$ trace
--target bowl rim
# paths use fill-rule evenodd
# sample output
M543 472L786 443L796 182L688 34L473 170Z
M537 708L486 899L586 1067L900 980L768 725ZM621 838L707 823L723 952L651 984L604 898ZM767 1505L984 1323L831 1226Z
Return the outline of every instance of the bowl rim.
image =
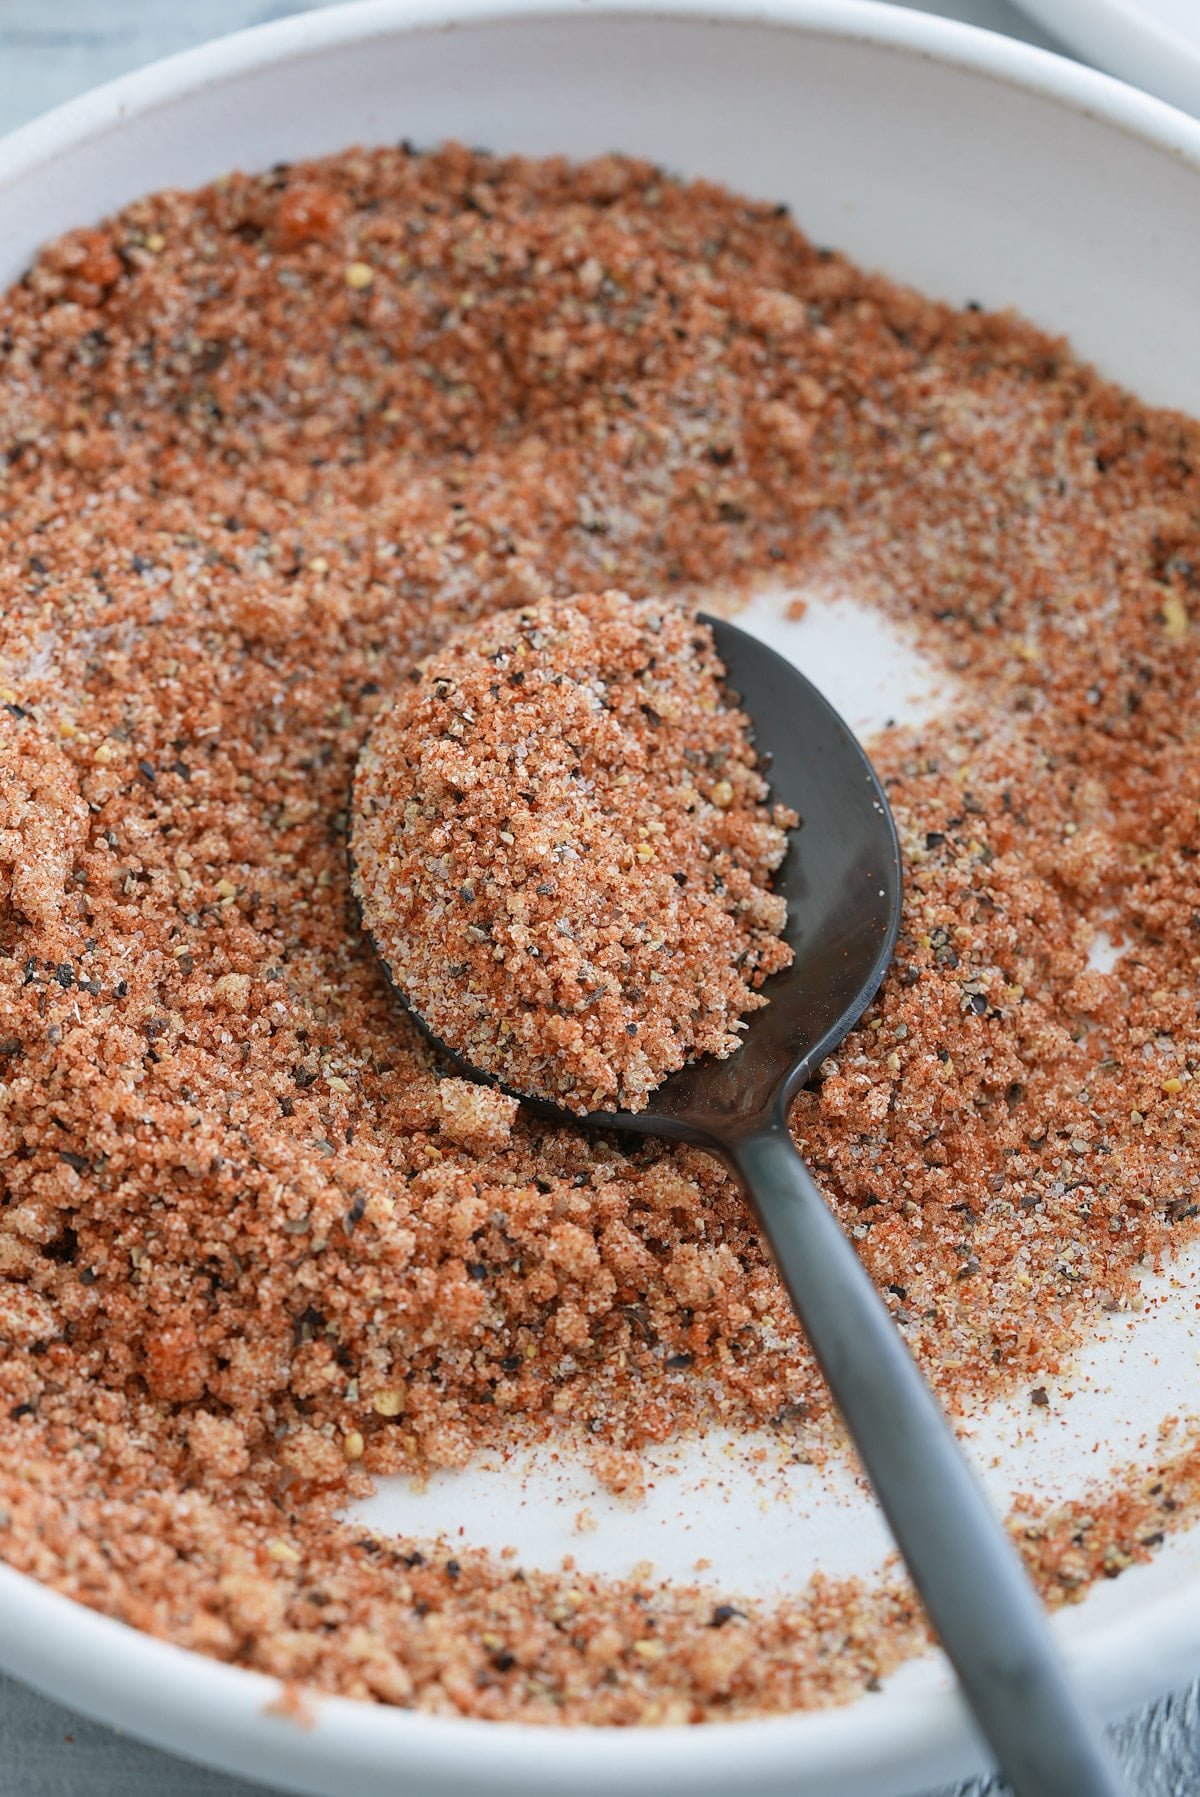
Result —
M133 118L172 104L185 96L263 68L320 54L323 50L420 29L452 30L473 24L629 15L699 21L736 29L754 25L790 29L905 50L1057 101L1071 110L1109 123L1157 148L1200 166L1200 119L1113 76L1058 53L990 30L888 0L346 0L239 30L157 60L90 89L0 137L0 192L16 183L24 173Z
M90 1609L0 1561L0 1667L79 1711L165 1747L253 1777L295 1779L298 1789L323 1790L313 1766L335 1758L343 1777L388 1767L437 1784L479 1775L497 1790L558 1796L568 1779L581 1792L605 1790L635 1776L668 1794L723 1792L752 1776L857 1791L888 1775L897 1789L982 1768L986 1755L950 1676L938 1688L894 1699L886 1728L863 1728L857 1705L691 1728L558 1728L433 1715L313 1692L312 1730L283 1715L279 1679L178 1647ZM0 194L40 168L139 117L255 72L377 39L485 25L628 18L703 23L725 29L779 29L891 49L996 81L1117 129L1200 172L1200 120L1103 73L1014 38L882 0L351 0L236 32L162 59L101 85L0 138ZM1064 1652L1098 1710L1114 1716L1195 1675L1200 1663L1200 1607L1194 1575L1145 1605L1138 1616L1110 1621L1087 1639L1064 1643ZM1114 1661L1112 1636L1120 1633L1120 1665Z
M1047 30L1073 46L1080 55L1094 56L1103 67L1120 70L1123 79L1136 83L1186 109L1194 109L1200 90L1200 42L1187 39L1171 20L1149 13L1135 0L1017 0L1023 9Z

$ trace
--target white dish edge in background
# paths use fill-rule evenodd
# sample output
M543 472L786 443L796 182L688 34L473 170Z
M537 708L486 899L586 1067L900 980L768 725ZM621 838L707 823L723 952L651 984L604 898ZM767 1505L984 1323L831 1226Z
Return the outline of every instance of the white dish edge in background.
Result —
M1076 51L1107 71L1185 110L1200 115L1200 4L1195 0L1015 0L1022 10Z
M584 154L622 147L765 197L792 199L803 229L900 278L954 301L1015 304L1151 399L1200 410L1194 319L1200 312L1200 234L1186 228L1200 212L1200 125L1107 78L1014 42L930 16L849 0L780 0L736 12L666 0L651 11L605 2L539 6L516 0L373 0L293 19L186 53L75 101L0 143L0 277L11 280L42 240L161 185L193 185L225 170L406 135L425 143L452 134L497 147ZM311 1730L268 1711L275 1683L150 1640L0 1567L0 1663L66 1702L177 1752L312 1793L502 1793L714 1793L750 1783L758 1797L787 1792L862 1797L917 1788L977 1766L982 1758L952 1690L893 1688L847 1709L697 1730L551 1731L429 1717L337 1700L319 1702ZM1185 1537L1062 1620L1072 1662L1095 1702L1110 1715L1183 1681L1200 1669L1200 1545Z

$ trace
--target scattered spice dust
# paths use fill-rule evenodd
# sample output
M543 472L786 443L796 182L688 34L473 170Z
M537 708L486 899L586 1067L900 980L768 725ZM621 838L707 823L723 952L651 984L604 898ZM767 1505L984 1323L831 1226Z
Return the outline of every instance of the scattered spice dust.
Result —
M451 628L492 610L618 587L641 599L836 584L909 621L960 679L964 703L933 726L876 742L908 854L908 902L900 950L879 1001L795 1108L795 1131L932 1380L952 1407L1044 1383L1106 1310L1139 1305L1139 1273L1197 1234L1197 970L1200 965L1200 427L1137 403L1017 319L931 303L808 243L782 211L630 161L505 161L457 148L360 152L137 202L113 221L55 242L0 304L0 1167L0 1555L54 1587L160 1636L302 1683L452 1714L614 1723L757 1714L854 1696L925 1639L904 1591L821 1582L787 1601L517 1570L506 1560L363 1535L335 1517L371 1473L464 1465L479 1447L574 1430L619 1469L645 1444L718 1421L816 1440L826 1400L753 1229L722 1170L692 1151L588 1138L463 1092L399 1015L359 931L345 870L349 776L373 717ZM1132 1475L1092 1523L1014 1519L1044 1590L1075 1593L1200 1508L1184 1449L1165 1506ZM1125 948L1115 975L1088 966L1098 928Z
M502 612L460 633L418 669L370 736L356 770L350 842L354 884L368 929L397 988L442 1044L507 1085L578 1111L639 1110L666 1076L702 1053L724 1058L738 1049L743 1015L765 1004L761 983L793 960L781 939L787 902L769 888L797 816L768 801L744 715L728 699L711 627L674 607L609 591Z

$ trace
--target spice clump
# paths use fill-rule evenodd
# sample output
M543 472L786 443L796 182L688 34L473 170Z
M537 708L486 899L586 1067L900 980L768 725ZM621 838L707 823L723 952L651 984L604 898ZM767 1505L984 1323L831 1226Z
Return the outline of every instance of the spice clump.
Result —
M791 964L792 951L781 937L787 904L769 883L785 854L794 814L770 802L745 717L727 692L711 628L680 608L610 590L496 614L460 632L412 672L411 680L376 726L358 764L351 843L355 883L364 921L400 992L437 1038L480 1070L579 1113L608 1108L643 1109L653 1088L692 1057L733 1054L767 976Z

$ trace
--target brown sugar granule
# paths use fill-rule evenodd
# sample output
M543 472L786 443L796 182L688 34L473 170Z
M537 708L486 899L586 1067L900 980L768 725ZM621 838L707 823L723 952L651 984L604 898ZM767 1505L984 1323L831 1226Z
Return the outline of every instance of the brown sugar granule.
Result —
M845 590L914 626L963 694L946 717L873 743L905 843L907 900L896 961L875 1004L794 1108L793 1127L917 1357L951 1406L1051 1385L1104 1310L1137 1311L1142 1273L1197 1237L1200 1099L1200 428L1121 393L1020 320L938 305L813 247L778 208L614 157L584 165L491 158L451 146L428 156L382 148L151 198L49 247L0 304L0 1547L11 1564L136 1627L289 1681L454 1715L625 1723L768 1713L856 1694L926 1639L904 1593L829 1582L761 1603L727 1589L587 1579L339 1525L335 1512L377 1472L463 1465L480 1449L553 1434L622 1456L690 1428L763 1426L796 1459L822 1451L827 1399L747 1211L720 1166L691 1149L589 1137L465 1101L397 1010L360 931L346 873L347 793L370 721L418 663L472 616L608 588L696 603L770 577L810 598ZM1087 1502L1122 1555L1200 1514L1191 1465L1156 1498L1127 1470ZM1028 1541L1044 1589L1080 1591L1110 1569L1055 1522L1048 1549ZM1098 930L1125 951L1111 974L1088 965ZM735 1629L750 1653L701 1645Z
M780 935L786 903L769 889L795 815L769 807L744 716L726 697L711 627L673 607L608 591L501 613L464 630L418 667L363 749L356 776L350 853L364 921L399 991L438 1039L476 1068L572 1110L641 1109L663 1077L702 1054L725 1058L739 1047L742 1016L764 1004L761 982L793 959Z

